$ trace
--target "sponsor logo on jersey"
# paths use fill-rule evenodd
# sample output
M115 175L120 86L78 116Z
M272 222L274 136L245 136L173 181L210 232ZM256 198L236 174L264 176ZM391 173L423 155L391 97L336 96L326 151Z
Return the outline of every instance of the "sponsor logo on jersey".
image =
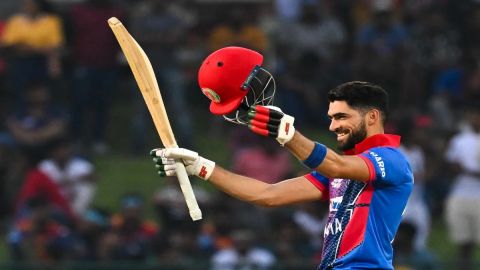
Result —
M369 154L374 158L376 162L379 167L381 174L382 178L385 178L386 174L385 165L383 160L379 155L374 152L370 152Z
M330 202L330 213L332 213L333 211L333 213L337 211L343 199L343 198L341 195L340 197L336 197L331 199Z

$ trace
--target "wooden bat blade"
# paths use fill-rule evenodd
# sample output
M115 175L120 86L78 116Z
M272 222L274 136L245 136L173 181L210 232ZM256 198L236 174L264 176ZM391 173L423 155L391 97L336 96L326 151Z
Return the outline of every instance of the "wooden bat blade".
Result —
M178 147L167 115L157 82L153 68L147 56L143 50L123 25L117 18L113 17L107 21L114 34L127 60L147 106L163 145L166 147ZM199 208L184 166L182 162L176 162L176 173L192 219L197 220L202 219L202 214Z
M136 41L129 33L120 21L116 18L110 18L108 22L114 33L127 60L144 99L146 103L162 142L165 147L176 147L177 145L168 117L165 110L163 100L160 94L160 90L155 76L153 68L148 58L143 50Z

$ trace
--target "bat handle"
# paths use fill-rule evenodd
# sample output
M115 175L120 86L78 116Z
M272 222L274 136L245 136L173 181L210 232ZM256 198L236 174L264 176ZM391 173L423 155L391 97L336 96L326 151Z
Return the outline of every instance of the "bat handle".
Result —
M191 217L193 221L202 219L202 213L198 205L197 201L193 192L192 187L185 168L183 163L179 161L175 161L176 168L176 172L180 186L186 202Z

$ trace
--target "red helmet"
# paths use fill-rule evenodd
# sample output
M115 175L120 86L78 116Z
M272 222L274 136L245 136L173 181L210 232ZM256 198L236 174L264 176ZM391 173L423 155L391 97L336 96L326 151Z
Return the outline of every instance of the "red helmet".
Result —
M223 48L216 51L209 55L203 62L198 73L198 79L199 85L203 93L212 101L210 105L210 110L213 114L220 115L228 114L236 110L250 89L243 85L256 66L261 66L263 60L263 56L257 52L245 48L232 46Z

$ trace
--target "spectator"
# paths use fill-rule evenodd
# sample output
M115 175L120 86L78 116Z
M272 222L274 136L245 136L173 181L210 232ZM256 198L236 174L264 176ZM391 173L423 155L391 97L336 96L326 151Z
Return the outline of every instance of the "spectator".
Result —
M276 261L275 257L271 252L266 249L256 246L254 242L255 236L253 231L245 230L237 230L232 232L233 246L229 248L220 250L211 257L212 266L211 270L222 270L245 269L245 270L256 269L264 270L268 269L272 269Z
M264 140L260 136L252 137L253 144L239 149L234 153L231 167L234 172L255 178L268 183L275 183L280 180L285 179L293 175L293 166L291 163L290 156L285 151L281 151L273 141L269 140ZM264 170L269 167L268 171Z
M480 110L477 104L468 109L465 118L467 121L466 126L460 131L450 140L445 156L448 162L452 163L452 169L456 176L446 203L446 211L445 215L450 239L457 247L457 262L458 268L467 270L474 269L474 261L475 247L480 241L480 198L480 155Z
M415 226L416 232L414 240L414 248L417 250L422 250L426 248L427 241L430 231L430 224L431 220L429 210L425 200L425 155L423 150L418 141L419 132L412 119L409 119L404 122L399 124L398 129L402 137L402 143L399 149L407 158L410 164L415 181L412 192L407 203L405 211L402 220L410 223Z
M108 259L105 248L106 241L104 241L110 231L110 215L105 211L98 208L88 208L78 220L76 228L77 229L75 242L73 259L85 261L102 261Z
M396 22L394 16L394 5L392 0L378 0L373 1L371 21L359 29L355 46L354 75L357 79L368 81L374 81L390 90L392 103L392 107L396 108L399 90L399 82L404 70L406 50L406 43L408 39L408 32L401 22Z
M322 62L331 63L335 63L342 54L346 41L346 33L344 25L333 15L327 5L321 1L304 1L301 7L300 20L285 24L281 31L278 32L278 42L282 48L281 52L290 54L294 57L301 57L306 54L308 54Z
M282 60L282 64L278 74L278 85L282 85L282 91L278 92L279 103L284 106L286 111L295 114L298 124L311 126L318 125L318 121L322 121L326 126L328 122L328 117L323 117L319 119L318 115L326 115L327 108L319 105L313 101L320 100L325 97L324 91L332 88L350 75L348 69L339 64L331 65L320 59L315 53L310 52L306 52L302 55L295 57L287 54Z
M13 227L8 236L8 243L14 260L38 262L56 262L69 259L72 253L73 236L71 230L63 223L62 214L57 211L59 209L54 206L44 197L41 195L37 197L33 197L26 201L24 210L21 216L16 219Z
M61 192L58 186L47 175L36 168L35 168L28 171L21 187L17 198L16 198L14 215L20 218L29 213L30 207L29 203L37 198L41 198L41 200L48 204L50 208L54 208L58 212L72 220L75 218L74 214L66 197Z
M104 251L107 257L114 260L139 261L145 261L150 254L152 244L158 232L158 227L156 223L146 220L144 216L144 211L145 205L142 197L135 194L125 194L121 200L121 212L113 216L111 221L113 230L105 239Z
M296 115L299 123L305 123L310 125L317 124L318 119L314 119L316 115L325 115L326 109L313 102L323 99L323 91L330 89L344 81L346 75L345 64L341 59L346 45L347 37L344 24L334 15L332 9L322 1L303 1L300 6L300 15L299 20L284 24L276 33L275 37L279 58L278 81L284 90L277 94L285 109Z
M57 138L66 134L67 117L63 110L52 100L50 90L44 81L31 81L24 94L24 105L18 106L12 114L7 119L6 123L8 130L15 142L22 152L24 157L38 161L43 158L47 150L49 144Z
M255 9L248 9L249 6L244 4L239 4L238 6L234 6L226 10L228 14L224 14L224 20L215 27L212 30L208 38L209 50L213 51L228 46L240 46L249 48L257 51L264 52L269 48L270 42L266 33L257 25L257 21Z
M417 107L421 104L425 104L432 93L432 81L436 76L444 71L452 68L452 63L458 63L462 53L459 46L459 35L448 22L445 16L439 8L433 7L425 8L417 15L417 23L412 26L411 37L408 43L409 53L408 68L406 74L404 86L402 90L400 103L406 106ZM449 90L447 89L433 89L436 90Z
M48 153L48 157L40 162L38 166L39 170L48 176L59 188L64 197L68 199L71 208L77 216L83 216L90 205L94 197L96 186L95 168L93 164L87 160L78 156L74 155L70 140L66 138L62 138L52 143Z
M8 82L9 88L16 95L21 95L25 89L29 81L36 80L44 80L48 78L57 78L61 75L60 56L64 41L64 37L61 18L54 14L50 5L46 0L22 0L22 10L8 19L0 42L0 46L8 49Z
M119 51L119 47L110 29L106 26L106 22L109 18L114 16L122 20L124 16L123 10L109 0L89 0L73 6L68 14L72 40L68 43L72 54L72 59L74 66L72 82L72 130L81 145L92 147L93 153L101 154L109 150L106 142L105 131L108 126L108 122L112 92L116 87L119 66L117 59Z

